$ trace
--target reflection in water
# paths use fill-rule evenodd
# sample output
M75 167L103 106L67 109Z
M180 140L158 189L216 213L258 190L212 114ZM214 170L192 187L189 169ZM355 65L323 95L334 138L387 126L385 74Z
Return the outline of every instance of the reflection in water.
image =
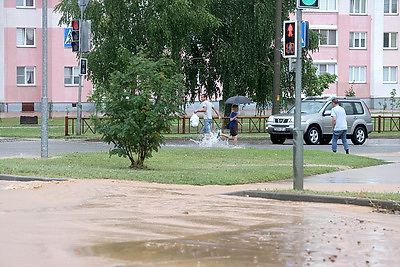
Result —
M159 240L147 241L116 243L107 244L96 246L91 248L93 254L97 256L109 257L128 261L134 265L192 266L244 266L248 264L255 266L268 264L268 266L293 266L288 259L281 259L279 255L279 247L285 247L270 238L276 234L268 234L255 230L211 234L196 236L190 239Z
M129 266L266 266L372 266L376 265L383 266L395 266L394 258L386 256L399 252L398 247L387 246L381 241L386 239L385 235L390 234L388 230L383 228L367 226L367 222L355 219L349 223L339 218L331 219L324 226L323 219L312 219L317 227L303 227L313 225L306 214L297 214L301 216L290 216L284 222L272 225L263 224L235 231L215 233L168 240L154 240L127 242L109 243L91 247L89 255L112 258L129 262ZM362 232L365 234L354 238L354 232Z

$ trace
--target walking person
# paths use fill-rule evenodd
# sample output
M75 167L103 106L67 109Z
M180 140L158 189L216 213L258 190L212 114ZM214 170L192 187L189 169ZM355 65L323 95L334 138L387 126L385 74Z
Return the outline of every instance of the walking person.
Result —
M230 123L229 121L230 136L226 135L227 134L220 133L220 135L225 137L229 139L233 139L234 145L235 146L239 145L238 144L238 122L239 124L238 117L238 105L233 105L232 108L232 110L230 114Z
M220 120L221 118L220 114L218 111L211 102L207 100L207 96L206 94L202 94L201 97L202 105L202 109L196 110L193 113L204 112L204 124L203 133L208 134L212 133L211 132L212 118L212 113L213 109L214 111Z
M339 103L338 99L334 98L332 102L333 107L331 111L332 123L333 136L332 137L332 150L333 152L337 152L337 142L339 138L341 139L345 150L346 154L349 154L349 145L348 145L346 137L347 133L347 126L346 113L343 107L340 106Z

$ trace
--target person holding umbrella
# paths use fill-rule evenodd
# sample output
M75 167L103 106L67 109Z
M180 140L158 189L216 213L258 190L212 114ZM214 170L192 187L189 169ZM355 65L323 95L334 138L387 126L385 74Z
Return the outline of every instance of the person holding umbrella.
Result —
M194 113L200 112L204 112L204 124L203 133L207 134L211 133L212 115L212 111L213 109L220 120L221 118L220 114L218 111L211 102L207 100L207 96L206 94L202 94L201 97L202 105L202 109L196 110L195 109Z
M219 132L220 135L225 137L229 139L233 139L234 145L235 146L239 145L238 144L238 123L240 123L238 120L238 105L233 105L232 108L232 110L229 117L230 117L229 127L230 131L230 136L227 135Z

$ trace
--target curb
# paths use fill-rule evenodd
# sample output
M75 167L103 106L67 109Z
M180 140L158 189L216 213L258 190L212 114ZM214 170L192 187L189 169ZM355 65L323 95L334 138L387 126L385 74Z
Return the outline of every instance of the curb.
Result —
M47 178L29 177L24 176L6 175L1 175L0 173L0 180L7 181L20 181L24 182L37 181L68 181L68 179L64 178Z
M325 195L297 194L275 192L253 191L238 191L236 192L226 193L223 195L230 195L248 197L262 198L279 200L284 201L316 202L323 203L343 204L352 205L365 206L390 210L400 210L400 202L383 200L352 197L331 196Z

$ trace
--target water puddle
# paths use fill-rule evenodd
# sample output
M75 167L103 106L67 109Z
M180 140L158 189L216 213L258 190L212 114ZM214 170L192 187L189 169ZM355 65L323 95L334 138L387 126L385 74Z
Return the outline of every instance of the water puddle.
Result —
M285 255L283 259L275 248L279 247L283 247L283 245L272 240L270 233L266 235L259 233L260 229L253 229L255 230L210 234L197 236L187 239L159 240L115 243L106 244L95 246L90 249L92 255L117 259L127 261L134 266L244 266L248 265L255 266L295 266L296 261L294 256L293 263Z
M129 266L243 266L348 266L372 266L379 263L388 266L396 263L390 259L388 253L394 253L393 247L386 252L379 240L385 230L369 232L365 238L351 238L351 233L344 235L342 231L329 231L330 226L305 230L302 225L296 223L290 226L285 224L269 225L260 225L236 231L215 233L167 240L153 240L111 243L94 246L86 250L86 255L110 258L129 262ZM359 222L353 221L358 228Z

